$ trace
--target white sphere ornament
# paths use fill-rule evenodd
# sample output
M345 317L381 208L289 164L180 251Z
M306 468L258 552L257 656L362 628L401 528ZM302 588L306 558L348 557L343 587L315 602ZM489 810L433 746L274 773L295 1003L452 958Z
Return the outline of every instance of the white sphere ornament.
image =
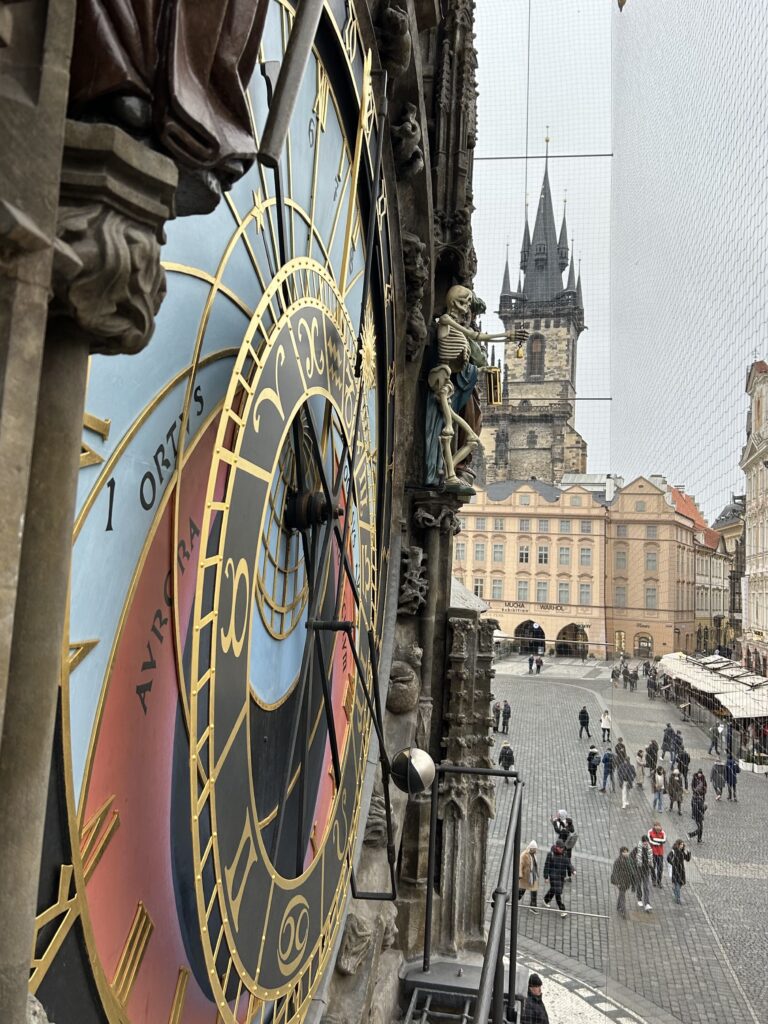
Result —
M434 761L426 751L417 747L411 747L400 750L393 758L391 764L391 775L396 787L412 796L422 792L430 787L435 777L436 770Z

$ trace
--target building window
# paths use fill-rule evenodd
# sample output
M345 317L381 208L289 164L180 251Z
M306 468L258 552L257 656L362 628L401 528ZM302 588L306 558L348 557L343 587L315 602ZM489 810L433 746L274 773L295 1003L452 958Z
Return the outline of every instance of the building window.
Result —
M528 564L529 560L529 545L520 545L518 551L518 560L520 564Z
M592 597L592 586L588 583L579 583L579 604L585 606L591 605Z
M502 518L494 518L494 525L493 527L494 531L500 532L504 531L505 527L505 520Z
M547 565L549 562L549 549L548 545L539 545L537 552L537 560L539 565Z
M492 551L492 558L493 562L498 563L504 563L504 545L501 543L494 543Z
M584 534L592 533L592 520L582 520L580 524L580 532Z
M529 594L529 585L527 580L517 580L517 601L527 601Z
M492 579L492 598L496 600L501 600L503 596L503 579Z
M549 533L549 519L538 519L538 531L542 533Z
M658 570L658 556L656 551L647 551L645 555L645 565L646 571L655 572Z
M619 524L621 525L617 525L617 534L616 532L617 537L628 537L628 530L627 525L623 525Z
M591 567L592 563L592 548L584 546L580 548L580 565L583 567Z
M549 585L547 580L537 580L536 585L536 600L540 603L546 603L548 600L548 589Z
M485 547L485 543L481 542L476 542L474 546L474 561L485 561L486 554Z
M646 538L653 539L657 539L657 527L654 525L647 525L645 532Z
M570 498L570 505L573 507L582 507L582 495L571 495Z
M467 523L466 517L458 517L458 522L461 530L466 529Z
M627 592L626 586L621 586L616 586L614 593L614 606L621 608L626 608Z
M476 529L480 531L486 531L486 517L480 517L475 519L475 523Z
M519 520L519 526L520 532L530 532L530 519L525 518Z
M646 512L646 502L643 500L639 500L634 503L634 510L637 512Z
M559 566L570 566L571 562L570 556L571 554L571 550L569 546L559 546L558 561Z
M627 553L626 549L616 549L614 561L616 570L622 571L627 569Z
M543 337L535 335L529 339L528 346L528 378L544 377L544 361L545 345Z
M455 542L454 548L454 552L455 560L460 561L464 560L466 557L466 545L463 541L461 542Z
M526 506L530 505L530 494L519 494L519 504L522 506Z
M561 580L558 584L558 603L563 604L570 604L570 584Z
M473 591L475 596L479 598L484 598L484 577L475 577L473 584Z
M654 586L646 586L645 591L645 605L646 609L657 609L657 588Z
M563 534L571 534L572 523L570 519L565 519L560 521L560 532Z
M626 641L626 635L625 631L615 631L614 636L614 647L616 652L621 652L625 651Z

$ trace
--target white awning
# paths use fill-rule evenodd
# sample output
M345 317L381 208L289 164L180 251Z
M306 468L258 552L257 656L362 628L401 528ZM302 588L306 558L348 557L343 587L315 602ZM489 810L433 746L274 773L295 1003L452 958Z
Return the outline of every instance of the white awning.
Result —
M717 700L727 709L734 719L738 719L768 717L768 693L762 693L753 691L721 693L717 695Z
M663 656L659 664L660 670L673 678L682 680L690 685L693 690L714 696L729 712L735 718L768 717L768 689L765 678L749 672L737 663L718 658L695 659L678 652ZM724 660L726 667L719 667Z

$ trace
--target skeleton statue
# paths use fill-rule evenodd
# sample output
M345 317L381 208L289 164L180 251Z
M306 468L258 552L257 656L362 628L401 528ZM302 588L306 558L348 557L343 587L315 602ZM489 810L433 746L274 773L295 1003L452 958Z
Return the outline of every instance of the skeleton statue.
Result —
M427 484L437 483L442 472L446 488L463 492L471 492L467 479L461 480L456 471L480 444L479 434L481 425L480 408L476 393L478 372L487 366L486 354L480 343L509 340L506 333L486 334L470 326L474 308L482 308L471 289L457 285L449 289L447 296L447 310L437 321L437 363L428 374L428 385L434 399L427 405ZM454 442L457 427L460 432L455 451ZM439 445L437 433L439 427Z

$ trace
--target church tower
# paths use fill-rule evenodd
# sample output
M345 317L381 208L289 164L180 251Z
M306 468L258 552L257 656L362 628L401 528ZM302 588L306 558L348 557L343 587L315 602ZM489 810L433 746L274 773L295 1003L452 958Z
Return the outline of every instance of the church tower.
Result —
M533 478L556 484L566 472L586 472L587 444L575 429L575 388L578 338L585 327L580 272L577 277L574 257L569 248L565 211L558 236L553 210L547 158L532 237L529 228L527 212L520 258L521 271L516 290L512 291L508 255L503 278L498 314L506 330L516 336L516 340L505 343L502 405L485 410L484 436L486 482ZM563 273L568 270L567 283L563 287Z

